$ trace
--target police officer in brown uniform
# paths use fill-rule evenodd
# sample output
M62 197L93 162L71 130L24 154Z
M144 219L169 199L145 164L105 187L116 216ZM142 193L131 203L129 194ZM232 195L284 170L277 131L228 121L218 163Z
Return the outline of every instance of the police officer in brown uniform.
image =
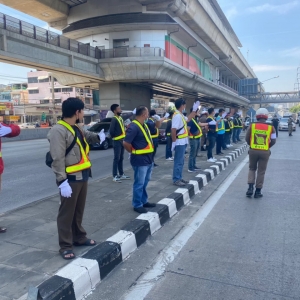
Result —
M268 118L268 113L267 109L263 108L259 108L256 113L257 122L251 124L246 134L246 141L250 147L249 152L249 166L248 181L249 187L246 193L247 198L253 195L254 184L256 184L256 188L254 198L259 198L263 196L261 190L263 186L264 180L264 176L266 171L269 158L271 154L270 149L276 142L276 133L275 128L271 125L267 124L266 121Z
M293 128L293 121L292 117L289 117L288 122L288 128L289 136L292 136Z

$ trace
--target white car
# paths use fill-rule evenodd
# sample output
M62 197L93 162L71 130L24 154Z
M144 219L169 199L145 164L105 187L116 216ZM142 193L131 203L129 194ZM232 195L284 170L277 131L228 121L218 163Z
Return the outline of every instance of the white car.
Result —
M24 123L17 125L22 129L34 129L35 127L35 125L31 123Z
M279 124L278 129L280 130L278 131L284 130L288 130L288 118L281 118ZM296 131L296 125L293 121L293 131Z

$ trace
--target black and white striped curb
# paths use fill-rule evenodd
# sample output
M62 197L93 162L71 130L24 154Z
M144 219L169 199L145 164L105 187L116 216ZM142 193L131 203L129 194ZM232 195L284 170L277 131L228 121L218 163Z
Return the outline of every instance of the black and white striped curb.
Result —
M191 198L195 195L199 193L201 188L203 187L223 170L247 149L248 145L242 145L241 147L232 151L218 161L213 165L198 174L194 180L190 180L186 187L177 189L166 198L160 200L155 208L150 209L147 214L142 214L127 224L118 232L109 238L104 242L94 247L81 257L77 258L61 269L53 276L38 286L38 300L53 300L59 299L78 300L82 299L86 296L118 265L140 246L145 242L148 237L152 235L157 231L184 206L189 203Z

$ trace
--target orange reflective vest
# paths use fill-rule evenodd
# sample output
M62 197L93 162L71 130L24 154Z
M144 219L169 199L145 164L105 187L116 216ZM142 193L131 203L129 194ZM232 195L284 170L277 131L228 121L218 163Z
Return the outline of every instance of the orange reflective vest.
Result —
M122 131L121 135L118 136L113 138L113 140L117 140L124 139L125 137L125 128L122 117L113 116L118 120L118 121L121 128L121 132Z
M185 119L181 113L176 111L173 116L173 118L176 114L180 114L181 117L184 125L183 127L184 131L182 134L178 135L177 134L177 139L180 139L188 137L188 132L187 123Z
M264 123L254 123L252 124L251 125L251 129L250 148L253 149L258 150L262 150L266 151L269 150L269 146L271 138L272 130L272 125L271 125Z
M154 148L152 140L150 131L147 125L144 127L146 127L146 131L144 128L137 120L135 120L131 123L134 123L139 127L142 132L144 136L146 141L147 141L147 146L143 149L136 149L132 148L132 154L134 154L138 155L152 153L154 152ZM147 131L148 133L145 132Z
M77 137L76 143L77 143L80 149L81 156L81 160L77 164L69 166L66 167L66 173L69 174L70 174L78 172L91 168L91 166L92 166L88 156L89 150L89 146L84 137L83 135L83 137L85 144L85 151L81 143L79 138ZM62 120L61 120L57 123L65 127L75 136L75 132L71 125L70 125Z
M189 138L192 139L196 139L201 137L202 135L202 130L198 123L194 120L196 119L192 119L193 123L194 122L198 129L199 133L196 135L191 134L191 132L189 132Z
M159 134L159 129L158 128L154 128L156 129L156 133L152 135L151 136L152 139L157 138L158 138ZM151 118L148 119L151 120L155 125L156 122Z

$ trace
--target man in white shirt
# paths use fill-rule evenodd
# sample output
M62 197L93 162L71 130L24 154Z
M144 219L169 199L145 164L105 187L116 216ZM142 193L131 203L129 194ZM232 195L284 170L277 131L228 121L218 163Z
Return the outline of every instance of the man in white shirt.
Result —
M182 172L184 164L184 157L186 148L188 144L188 133L187 122L196 116L196 112L200 105L200 103L198 100L193 106L193 110L191 114L186 118L183 114L185 111L186 103L184 99L180 98L175 101L176 110L173 116L172 121L171 138L172 136L172 151L175 150L174 162L173 175L173 184L180 187L185 186L188 182L182 179Z

